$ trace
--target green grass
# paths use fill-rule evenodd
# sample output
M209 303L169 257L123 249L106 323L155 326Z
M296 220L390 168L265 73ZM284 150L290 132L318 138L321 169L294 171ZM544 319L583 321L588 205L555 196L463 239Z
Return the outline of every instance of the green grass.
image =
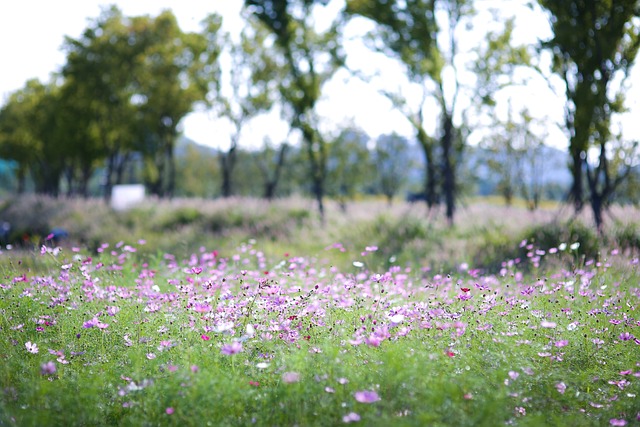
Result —
M539 425L610 426L610 420L624 420L630 425L638 425L640 382L640 297L638 261L634 256L602 249L598 263L572 258L569 249L541 256L549 268L524 268L509 263L499 276L459 268L442 274L425 270L423 265L388 261L387 246L368 251L348 240L340 247L319 250L310 257L300 253L283 254L288 243L264 238L264 246L273 245L273 255L267 255L261 241L240 243L236 251L214 253L215 244L181 259L137 244L110 246L101 252L77 251L23 253L25 259L2 263L0 297L0 426L114 425L311 426L336 425L356 417L358 425L458 426ZM409 223L401 230L414 235L417 244L425 239L418 225ZM375 392L373 402L359 402L361 391ZM224 348L241 343L242 351L225 355ZM339 267L327 260L337 254L346 261ZM48 361L54 364L55 372L42 371ZM39 352L29 352L26 343L36 344ZM398 225L383 224L378 233ZM200 217L185 209L183 217Z

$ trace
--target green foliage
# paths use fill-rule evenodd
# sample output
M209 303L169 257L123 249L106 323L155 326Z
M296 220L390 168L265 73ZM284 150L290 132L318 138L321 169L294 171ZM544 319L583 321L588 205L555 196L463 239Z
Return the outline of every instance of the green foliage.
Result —
M614 86L613 82L627 79L631 66L634 62L640 46L640 24L637 18L640 13L640 3L636 1L618 2L609 1L597 2L582 0L565 1L541 0L539 2L550 14L553 37L542 45L553 53L553 70L564 79L567 104L565 121L570 139L569 149L573 163L571 168L574 180L571 194L576 210L581 210L583 202L583 171L586 167L586 181L588 185L588 198L594 213L596 227L601 228L603 220L602 213L616 188L624 178L620 173L620 168L614 168L607 157L615 144L616 136L611 133L611 118L624 110L625 84ZM601 153L596 165L591 165L587 160L587 150L595 145Z
M344 62L344 56L341 45L339 27L340 23L337 19L323 32L316 31L313 19L314 0L265 1L244 0L250 14L255 19L275 37L274 48L270 53L272 57L276 52L279 58L272 61L273 65L278 64L277 74L281 77L278 83L278 90L285 115L293 128L300 132L305 145L309 164L308 172L312 183L312 191L316 199L321 217L324 217L324 204L326 172L328 153L327 142L319 130L319 122L315 108L320 98L323 85L329 80ZM318 1L322 5L326 2Z
M609 425L619 418L632 423L637 411L637 345L631 333L636 331L638 267L622 257L614 266L586 265L580 270L555 269L544 276L524 277L516 266L506 276L479 276L471 271L449 276L426 274L419 264L388 268L371 267L355 275L301 254L267 257L260 248L246 243L225 255L203 249L183 260L161 252L151 257L128 245L112 245L101 254L56 252L51 248L37 258L43 273L18 264L0 266L3 276L30 279L5 282L0 289L0 356L0 423L10 425L228 425L339 425L355 413L362 425L515 426L560 425L592 426ZM234 354L224 354L222 347L235 341L243 347ZM423 232L414 229L406 234L424 237Z

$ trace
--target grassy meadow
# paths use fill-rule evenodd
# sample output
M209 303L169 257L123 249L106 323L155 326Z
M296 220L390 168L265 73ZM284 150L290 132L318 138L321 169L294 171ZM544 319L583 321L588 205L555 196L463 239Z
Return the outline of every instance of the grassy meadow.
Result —
M593 231L589 218L573 217L568 207L556 206L534 212L477 201L461 208L452 229L439 212L428 212L423 205L369 201L353 202L344 212L331 202L323 225L309 200L291 199L269 203L250 199L149 201L129 211L116 213L101 202L30 197L0 203L0 219L11 224L0 258L0 426L116 425L133 426L179 425L186 426L315 426L350 424L368 426L609 426L640 425L640 217L638 209L614 207L602 235ZM64 229L67 235L60 240L50 232Z

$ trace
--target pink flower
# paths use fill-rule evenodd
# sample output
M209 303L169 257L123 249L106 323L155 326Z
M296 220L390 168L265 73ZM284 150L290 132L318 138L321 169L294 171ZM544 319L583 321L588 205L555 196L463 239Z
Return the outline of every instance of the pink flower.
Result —
M557 324L554 322L543 320L541 323L541 327L545 328L549 328L551 329L556 328Z
M555 344L556 347L560 348L565 346L568 345L568 340L559 340L561 341L557 341Z
M110 316L115 316L120 310L120 308L116 306L108 306L106 310L107 314Z
M166 413L166 414L170 415L174 413L174 408L172 407L167 407L165 411Z
M626 426L627 424L626 420L622 419L610 419L610 424L613 426Z
M346 423L356 422L360 421L361 418L358 413L352 412L344 416L343 417L343 422Z
M147 359L152 360L156 358L156 355L153 353L149 353L146 355Z
M509 371L508 373L509 377L513 380L517 379L519 377L519 373L514 371Z
M282 379L284 383L295 383L299 381L300 379L300 374L296 372L286 372L282 375Z
M233 355L242 352L243 348L241 343L237 341L235 341L230 344L226 344L222 346L221 351L222 354L227 355Z
M365 391L358 391L354 393L355 400L361 403L372 403L377 401L381 399L379 397L378 395L375 391L363 390Z
M41 365L41 375L51 375L55 373L56 371L56 366L54 362L52 360Z
M29 341L25 343L25 346L28 352L33 354L37 354L39 350L36 344Z
M202 340L206 341L210 340L210 337L208 335L202 334L204 335L201 335Z
M561 383L557 383L556 386L557 391L561 394L565 394L564 393L566 389L566 386L564 382L559 382Z
M365 343L370 346L374 347L378 347L381 343L382 339L374 333L372 333L369 337L365 338Z

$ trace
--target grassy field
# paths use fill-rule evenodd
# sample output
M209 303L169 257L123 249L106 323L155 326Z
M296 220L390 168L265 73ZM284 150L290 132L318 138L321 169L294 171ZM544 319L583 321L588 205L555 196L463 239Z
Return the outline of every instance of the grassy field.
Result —
M555 209L536 212L478 204L461 211L456 228L447 228L439 214L426 212L423 207L399 204L390 208L379 202L358 202L345 213L330 205L326 224L320 224L307 200L289 200L270 205L254 200L199 203L195 201L149 203L127 213L115 214L99 203L34 199L6 205L1 213L27 236L0 255L0 426L87 425L302 426L347 424L436 426L555 425L567 426L640 425L640 297L636 211L617 209L604 235L595 234L584 220ZM63 242L54 242L41 232L61 226L70 234ZM27 229L26 212L40 220L39 230Z

